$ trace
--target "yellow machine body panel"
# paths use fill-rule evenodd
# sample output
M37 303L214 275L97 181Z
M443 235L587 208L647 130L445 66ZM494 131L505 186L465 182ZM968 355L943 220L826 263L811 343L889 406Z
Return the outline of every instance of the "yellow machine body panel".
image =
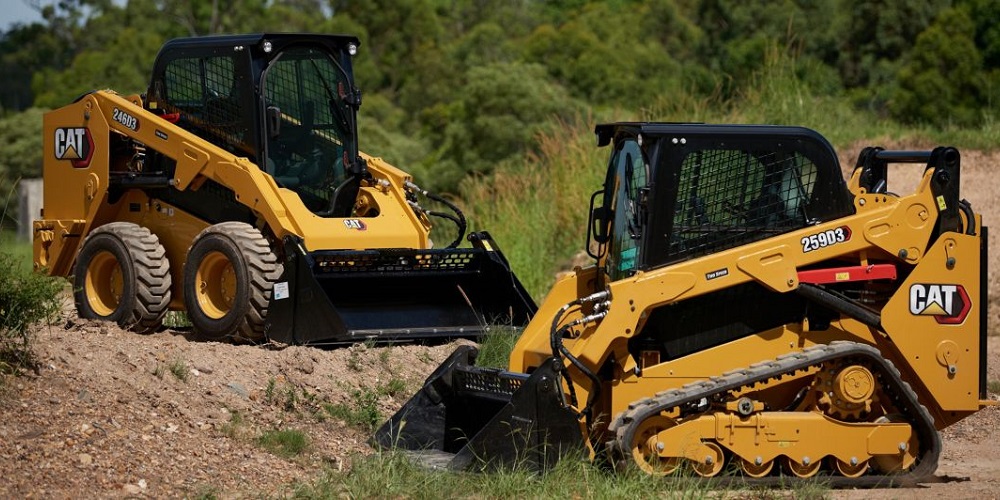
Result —
M376 179L386 181L363 189L367 212L379 214L372 217L358 216L353 219L373 219L365 227L363 237L359 237L359 229L344 223L345 218L325 218L308 211L294 192L280 187L255 164L234 155L143 109L140 102L132 102L107 90L86 95L79 102L44 115L43 134L54 139L45 141L44 180L46 186L45 219L81 219L89 221L113 220L115 210L106 201L110 171L126 171L129 158L113 157L108 147L112 137L126 137L146 144L177 162L177 170L172 184L177 190L196 189L208 178L235 191L237 201L247 206L280 238L289 235L301 236L307 249L429 248L430 223L407 208L401 186L409 177L377 158L366 157L369 170ZM79 167L80 162L73 154L55 147L71 137L81 137L90 159L87 166ZM116 112L134 117L137 131L111 119Z

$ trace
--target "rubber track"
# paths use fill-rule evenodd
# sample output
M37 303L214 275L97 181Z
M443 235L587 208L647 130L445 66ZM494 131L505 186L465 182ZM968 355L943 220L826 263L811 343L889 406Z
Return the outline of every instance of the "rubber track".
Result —
M233 335L234 339L238 341L260 342L265 339L264 327L274 283L280 278L283 268L268 242L259 230L248 224L241 222L224 222L212 226L205 230L221 234L233 241L245 260L249 282L249 308Z
M933 419L925 407L921 405L909 384L902 380L899 371L872 346L846 341L837 341L827 345L816 346L781 356L774 360L757 363L747 368L731 371L707 380L695 382L676 389L667 390L630 404L628 409L619 414L609 427L609 433L615 437L607 445L614 459L632 461L631 446L638 423L663 411L686 405L696 404L704 398L711 399L715 396L773 379L834 360L847 357L861 357L880 369L882 388L888 392L894 405L914 428L917 433L921 453L912 468L906 473L887 475L866 475L855 479L828 473L805 479L789 476L775 476L756 479L739 475L718 476L708 479L714 482L774 486L786 485L791 481L822 481L833 487L862 487L911 486L930 476L935 472L941 449L941 440L933 424ZM889 384L885 384L886 374L889 378Z
M171 287L172 281L164 248L160 243L158 237L146 228L132 223L122 222L114 222L102 226L93 231L91 235L106 233L112 234L122 242L128 251L131 259L136 281L136 299L128 318L122 321L121 325L139 333L150 333L159 328L166 313L171 299Z

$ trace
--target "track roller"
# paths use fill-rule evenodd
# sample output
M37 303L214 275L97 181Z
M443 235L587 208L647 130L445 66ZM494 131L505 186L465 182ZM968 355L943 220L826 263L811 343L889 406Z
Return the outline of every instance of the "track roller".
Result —
M814 460L804 456L801 461L785 456L782 459L783 470L796 477L803 478L809 478L814 476L821 470L822 460Z

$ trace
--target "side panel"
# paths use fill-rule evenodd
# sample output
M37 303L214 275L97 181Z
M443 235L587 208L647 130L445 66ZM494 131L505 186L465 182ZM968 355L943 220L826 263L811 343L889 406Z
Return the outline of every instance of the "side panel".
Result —
M924 259L916 267L882 311L883 326L905 358L895 362L905 362L925 386L933 401L944 411L975 411L979 409L980 308L986 305L977 285L980 281L980 239L976 236L946 232L931 248Z
M93 100L85 98L73 104L45 114L43 118L43 180L45 187L43 198L43 219L35 224L36 238L42 242L35 245L34 258L36 265L48 267L51 275L68 275L79 246L89 231L95 215L103 202L107 190L111 156L110 151L110 130L102 115L93 110Z

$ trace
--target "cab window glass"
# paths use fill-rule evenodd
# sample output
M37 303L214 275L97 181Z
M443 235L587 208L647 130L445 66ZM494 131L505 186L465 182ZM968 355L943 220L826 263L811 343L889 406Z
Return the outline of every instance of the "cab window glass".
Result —
M634 140L626 140L618 143L619 147L611 160L615 170L614 181L614 216L612 224L612 236L607 262L608 273L613 281L633 275L637 268L639 257L639 242L645 222L644 191L647 186L648 166L638 143Z

